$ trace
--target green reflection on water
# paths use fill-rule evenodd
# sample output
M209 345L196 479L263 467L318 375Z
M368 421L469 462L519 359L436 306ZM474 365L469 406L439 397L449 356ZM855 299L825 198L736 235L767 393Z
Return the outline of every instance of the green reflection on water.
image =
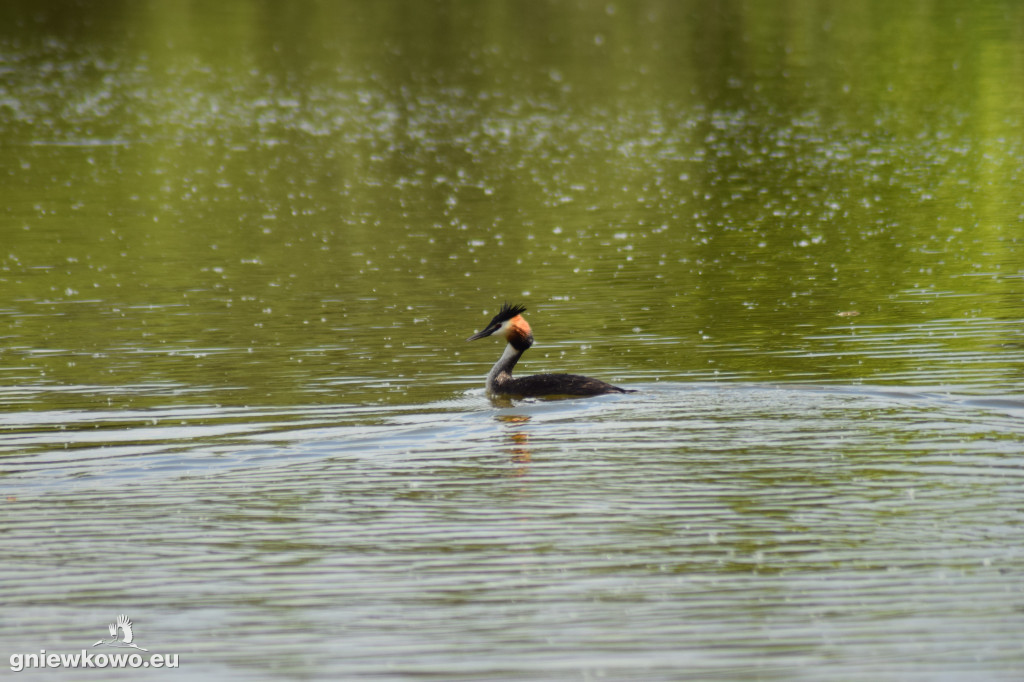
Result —
M539 344L524 361L526 371L586 371L609 379L726 378L940 383L966 381L993 391L1019 383L1021 295L1021 102L1022 48L1023 9L1016 3L739 3L269 3L227 2L208 7L168 3L98 4L75 15L58 4L14 2L0 8L0 188L8 199L0 219L0 314L5 320L2 383L39 389L11 401L38 407L179 401L277 404L434 399L479 384L499 349L461 344L504 298L528 303ZM136 387L114 394L88 387Z

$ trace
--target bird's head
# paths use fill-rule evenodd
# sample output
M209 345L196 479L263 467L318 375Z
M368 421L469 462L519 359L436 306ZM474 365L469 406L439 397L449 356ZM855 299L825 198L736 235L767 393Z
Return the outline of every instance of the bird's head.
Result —
M525 306L505 303L484 329L468 338L467 342L494 335L504 339L518 350L524 351L532 345L533 339L531 328L521 314L526 311Z

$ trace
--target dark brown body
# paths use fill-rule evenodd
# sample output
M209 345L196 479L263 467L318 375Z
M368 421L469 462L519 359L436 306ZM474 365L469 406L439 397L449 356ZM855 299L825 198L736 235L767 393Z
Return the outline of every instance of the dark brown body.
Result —
M609 393L627 393L632 391L615 386L600 380L584 376L571 374L544 374L515 378L507 374L507 379L495 381L493 386L488 386L492 393L520 396L555 396L559 395L578 396L599 395Z

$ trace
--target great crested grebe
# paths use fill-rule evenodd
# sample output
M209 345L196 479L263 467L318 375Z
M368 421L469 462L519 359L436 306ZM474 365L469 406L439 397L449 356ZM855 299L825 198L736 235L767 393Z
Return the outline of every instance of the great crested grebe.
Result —
M521 314L527 310L524 306L505 303L485 328L466 340L471 341L497 334L508 342L503 354L493 367L487 377L487 390L493 394L520 396L545 396L562 395L587 396L611 393L626 393L635 391L621 388L593 378L570 374L542 374L518 378L512 377L512 371L521 356L534 343L531 328Z

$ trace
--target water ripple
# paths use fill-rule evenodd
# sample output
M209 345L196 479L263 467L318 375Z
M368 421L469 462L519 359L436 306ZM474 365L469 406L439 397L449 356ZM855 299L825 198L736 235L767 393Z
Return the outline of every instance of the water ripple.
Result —
M846 389L757 385L651 384L633 396L492 406L475 391L432 408L188 409L7 415L3 472L8 518L1 571L9 604L33 605L34 614L0 629L6 641L26 644L49 636L48 648L82 647L83 629L52 629L54 611L103 626L99 610L118 603L145 617L149 639L236 672L273 664L320 675L419 674L544 678L565 662L563 651L586 652L591 669L663 680L680 664L724 676L799 677L804 665L841 660L844 679L963 674L982 656L995 679L1008 678L1019 662L1015 629L1022 622L1019 488L1024 480L1024 437L1018 425L1024 401L866 387ZM194 632L166 607L170 599L202 627ZM463 668L452 669L453 642L469 655ZM230 648L202 642L230 631Z

